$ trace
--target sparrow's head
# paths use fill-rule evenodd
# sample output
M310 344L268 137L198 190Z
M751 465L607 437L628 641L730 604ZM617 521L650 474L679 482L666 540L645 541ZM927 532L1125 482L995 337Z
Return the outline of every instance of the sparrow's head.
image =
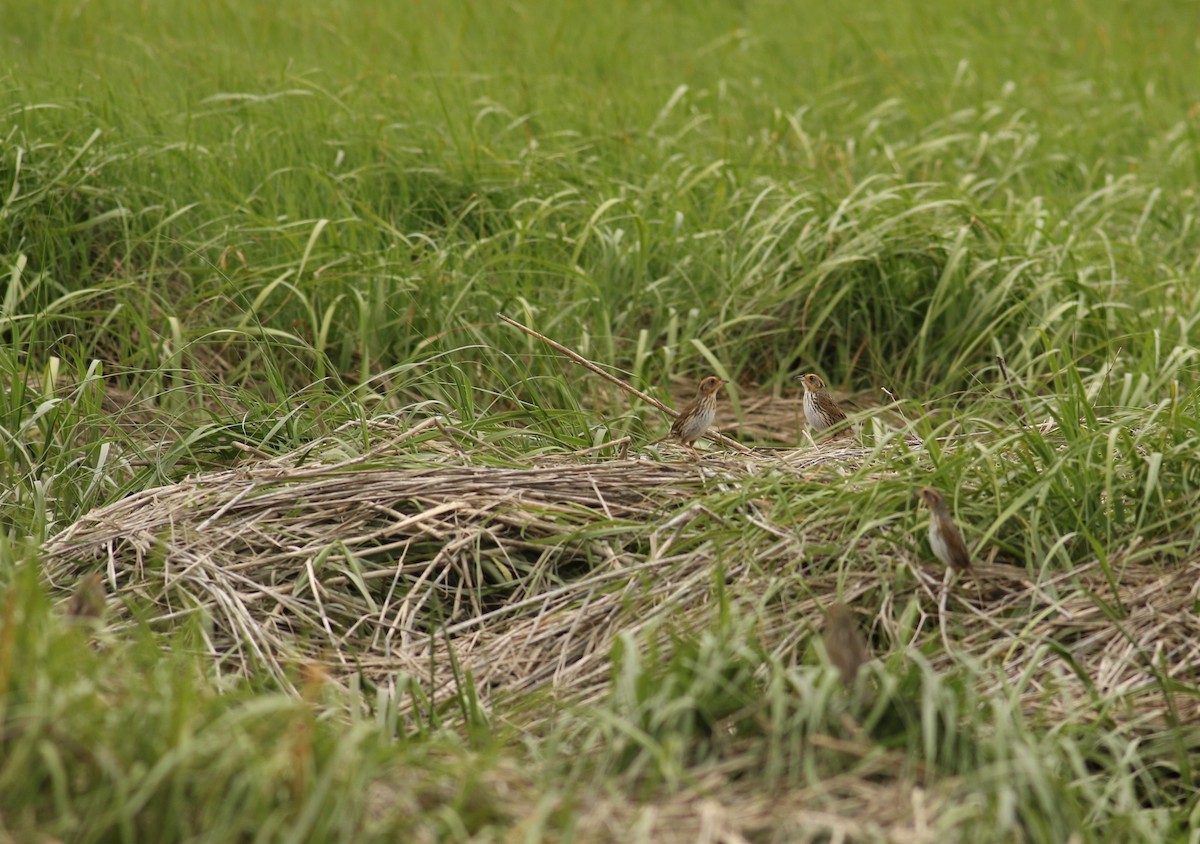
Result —
M817 375L813 373L809 373L803 375L797 376L795 380L801 381L809 392L816 393L823 391L826 387L825 382Z
M826 629L839 627L844 628L853 627L856 623L854 614L845 604L839 603L835 603L826 608Z
M943 503L943 496L939 491L931 487L926 487L918 490L917 494L921 501L932 510L936 508Z
M699 395L710 395L718 390L724 383L719 377L711 375L701 380L699 384Z

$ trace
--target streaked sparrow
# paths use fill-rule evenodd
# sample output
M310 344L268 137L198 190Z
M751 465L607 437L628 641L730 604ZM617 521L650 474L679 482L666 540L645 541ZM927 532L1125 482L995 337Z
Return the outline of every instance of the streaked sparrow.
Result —
M837 429L831 432L832 436L839 436L843 431L847 416L828 392L824 381L817 374L809 373L797 377L804 385L803 406L806 420L814 435Z
M919 490L917 494L930 511L931 517L928 533L930 546L935 556L952 570L958 572L966 572L971 570L971 557L960 531L953 519L942 495L937 489L926 487Z
M685 406L673 423L667 436L661 439L675 438L685 447L698 456L693 444L707 432L712 425L716 412L717 391L724 383L719 377L710 375L700 381L696 398Z
M845 604L835 603L828 608L826 612L823 639L825 650L830 662L839 672L843 683L848 687L852 687L861 667L871 659L870 651L861 633L853 612Z

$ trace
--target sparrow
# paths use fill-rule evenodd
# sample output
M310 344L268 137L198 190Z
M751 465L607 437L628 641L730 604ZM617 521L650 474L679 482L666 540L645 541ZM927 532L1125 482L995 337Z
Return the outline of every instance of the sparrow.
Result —
M823 639L825 650L830 662L839 672L843 683L848 687L852 687L860 669L871 657L870 651L860 631L853 612L844 604L835 603L826 610Z
M66 612L69 617L80 619L98 619L103 616L106 606L105 591L101 575L96 571L80 579L67 604Z
M921 500L930 509L931 517L928 533L930 546L935 556L955 572L971 572L971 557L958 527L952 517L941 493L934 488L926 487L916 492Z
M811 373L798 376L795 380L799 380L804 384L805 390L803 401L805 417L813 434L819 434L846 423L847 417L845 413L828 393L825 382L816 374ZM838 436L843 432L840 430L833 432L832 436Z
M709 430L714 420L716 411L716 392L724 383L719 377L710 375L700 381L696 398L687 405L673 422L667 436L662 438L658 442L671 438L678 439L683 446L699 457L694 447L694 443Z

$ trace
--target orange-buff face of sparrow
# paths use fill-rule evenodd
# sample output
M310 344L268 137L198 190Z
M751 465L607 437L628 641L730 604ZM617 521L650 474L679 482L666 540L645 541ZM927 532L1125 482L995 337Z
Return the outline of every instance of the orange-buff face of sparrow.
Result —
M686 447L691 448L696 441L708 431L714 421L716 410L717 392L724 382L716 376L707 376L700 382L697 397L684 408L671 425L669 436L677 439Z
M928 487L920 489L917 493L923 503L929 508L931 515L928 535L931 548L936 557L954 571L968 571L971 567L970 555L959 529L952 517L941 493L933 488Z
M823 380L816 374L810 373L796 377L804 384L805 390L803 401L804 413L810 429L815 433L821 433L847 420L846 415L829 394Z
M843 604L833 604L826 612L823 640L826 652L830 662L838 671L844 684L848 687L853 685L860 669L870 660L870 650L860 631L852 611Z

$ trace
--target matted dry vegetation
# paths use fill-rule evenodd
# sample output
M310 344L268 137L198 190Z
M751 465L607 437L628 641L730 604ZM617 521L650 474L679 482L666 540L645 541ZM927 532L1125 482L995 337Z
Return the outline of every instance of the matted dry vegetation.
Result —
M673 450L620 458L588 452L534 457L515 465L486 464L467 454L439 420L388 418L369 426L370 451L348 455L346 441L362 442L362 432L345 431L297 452L141 492L88 514L47 544L46 573L62 589L99 567L112 593L114 624L136 612L152 624L168 626L199 612L210 655L221 671L268 671L287 685L298 662L320 661L335 678L359 673L382 684L407 673L440 700L454 695L466 670L485 703L499 694L545 688L568 700L590 700L603 693L615 638L649 628L701 630L713 621L714 578L721 575L732 594L779 597L761 604L757 634L772 653L788 661L800 660L825 604L838 598L852 604L888 577L890 594L869 624L879 651L897 645L899 606L918 596L922 636L939 636L948 647L932 659L943 669L960 657L996 665L996 682L1017 685L1029 712L1078 718L1098 697L1110 703L1106 711L1151 731L1197 714L1195 700L1165 701L1170 678L1192 680L1200 628L1190 608L1197 599L1197 563L1160 571L1144 548L1111 562L1115 583L1095 563L1034 585L1018 568L981 564L978 588L957 588L939 600L939 570L899 545L867 534L836 553L843 558L860 552L872 565L833 565L831 547L843 542L828 523L774 518L768 502L749 496L735 507L737 531L755 540L732 550L705 533L705 526L729 521L700 504L700 494L737 493L751 479L777 475L820 484L868 467L873 451L850 444L755 450L749 455L710 452L698 463ZM1118 622L1109 607L1128 613Z

